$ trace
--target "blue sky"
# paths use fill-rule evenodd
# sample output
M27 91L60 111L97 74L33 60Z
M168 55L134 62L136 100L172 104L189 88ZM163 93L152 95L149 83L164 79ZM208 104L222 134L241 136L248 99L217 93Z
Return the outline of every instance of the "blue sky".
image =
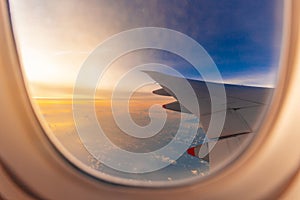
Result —
M222 74L224 79L236 78L245 75L253 74L256 76L260 74L265 76L276 72L278 66L281 43L282 14L279 9L283 7L283 2L279 0L256 0L252 1L240 0L209 0L198 0L196 1L161 1L160 7L160 11L164 16L164 27L176 30L184 33L196 40L206 49L215 62ZM194 76L194 71L185 62L168 55L165 52L161 60L173 60L173 65L179 70L187 74L187 76ZM154 26L158 25L150 22L146 22L147 25Z

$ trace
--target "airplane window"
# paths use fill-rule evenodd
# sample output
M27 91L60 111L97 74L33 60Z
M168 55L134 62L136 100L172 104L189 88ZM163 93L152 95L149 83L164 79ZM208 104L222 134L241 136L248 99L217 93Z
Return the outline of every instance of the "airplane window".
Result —
M283 0L183 0L148 1L136 0L98 0L86 1L76 0L64 1L52 0L46 1L32 0L24 1L10 0L10 8L13 28L29 96L46 134L57 149L74 165L86 173L103 180L120 184L142 186L171 185L205 177L233 162L247 147L258 134L260 126L271 103L279 68L283 29Z

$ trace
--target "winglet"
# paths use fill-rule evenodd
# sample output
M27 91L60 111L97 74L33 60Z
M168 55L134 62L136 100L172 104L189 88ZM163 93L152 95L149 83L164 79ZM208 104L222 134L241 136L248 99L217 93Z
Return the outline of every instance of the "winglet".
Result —
M196 156L195 151L195 147L191 147L193 148L189 148L187 151L188 154L192 156Z
M203 144L205 145L204 152L205 150L204 157L200 156L201 153L200 153L202 145L195 146L188 149L187 152L190 155L194 157L197 157L207 162L209 162L209 152L207 152L208 150L208 145L207 143Z

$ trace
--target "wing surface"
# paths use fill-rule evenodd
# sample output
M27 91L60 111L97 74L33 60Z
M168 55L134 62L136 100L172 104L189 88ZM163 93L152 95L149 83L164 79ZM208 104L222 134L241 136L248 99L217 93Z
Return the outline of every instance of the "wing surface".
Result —
M211 84L216 86L220 83L209 83L198 80L187 79L183 80L183 78L172 76L157 72L149 71L145 71L149 76L161 86L161 89L152 92L155 94L166 96L173 96L176 101L162 106L166 109L198 115L203 130L206 134L213 113L215 117L221 116L226 113L225 123L221 134L216 137L215 135L207 135L207 142L214 140L218 140L218 141L210 155L214 154L220 158L234 153L248 137L249 133L256 133L258 128L258 124L261 120L266 109L267 103L271 97L273 92L273 88L254 87L228 84L224 84L226 95L226 110L219 109L214 113L211 112L211 100L209 91L207 85ZM188 101L183 102L179 102L176 96L167 86L168 85L179 87L178 89L184 92L185 90L183 81L188 81L195 92L198 101L200 113L194 113L194 111L189 108ZM191 155L197 156L201 145L189 148L188 153ZM205 158L205 160L210 160L212 159ZM186 94L186 95L188 99L188 94Z

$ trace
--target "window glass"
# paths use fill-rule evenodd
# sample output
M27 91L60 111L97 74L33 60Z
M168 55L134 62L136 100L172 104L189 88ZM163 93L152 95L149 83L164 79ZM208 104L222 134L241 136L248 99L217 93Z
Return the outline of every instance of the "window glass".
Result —
M47 1L31 0L24 1L10 0L10 5L13 29L29 94L49 138L64 155L69 160L80 169L96 177L117 183L132 185L166 185L203 177L225 166L246 148L258 133L259 126L271 101L279 66L283 27L283 0L166 0L162 1L122 0L69 0L65 1L51 0Z

